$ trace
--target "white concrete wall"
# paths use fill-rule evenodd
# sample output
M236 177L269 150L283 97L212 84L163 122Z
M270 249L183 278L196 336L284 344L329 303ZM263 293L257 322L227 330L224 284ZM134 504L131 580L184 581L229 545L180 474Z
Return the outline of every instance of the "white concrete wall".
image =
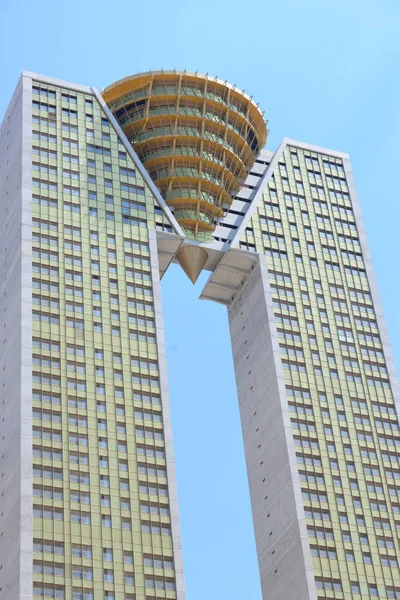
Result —
M21 78L5 115L0 131L0 600L32 600L32 418L31 397L32 382L31 273L31 104L30 81L25 78Z
M262 590L264 600L316 600L316 593L295 452L287 403L285 386L265 258L259 255L255 268L228 310L232 346L250 492Z
M185 589L184 573L181 540L176 474L173 445L172 425L171 416L166 356L165 335L161 294L160 276L158 260L157 239L155 230L149 230L149 238L150 256L153 286L154 309L155 313L157 346L160 380L160 384L166 459L171 527L175 572L177 600L185 600L186 596Z

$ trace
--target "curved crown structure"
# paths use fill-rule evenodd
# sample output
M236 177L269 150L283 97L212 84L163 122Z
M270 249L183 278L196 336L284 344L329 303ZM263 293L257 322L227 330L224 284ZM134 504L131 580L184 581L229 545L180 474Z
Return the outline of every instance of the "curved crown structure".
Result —
M133 147L187 236L202 241L210 241L217 222L226 212L267 139L267 128L262 112L249 96L228 83L203 75L171 71L141 73L125 78L111 85L103 92L103 96L131 143Z

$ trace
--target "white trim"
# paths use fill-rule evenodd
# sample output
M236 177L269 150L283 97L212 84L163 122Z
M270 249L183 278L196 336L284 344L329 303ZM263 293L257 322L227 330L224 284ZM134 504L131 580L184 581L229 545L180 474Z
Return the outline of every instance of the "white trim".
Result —
M33 497L32 476L33 470L32 447L32 255L31 246L32 224L31 204L32 192L32 106L30 78L22 75L18 81L0 128L0 152L1 158L0 179L0 208L4 220L0 248L2 253L0 295L2 334L1 376L2 384L0 391L2 419L0 428L3 441L2 455L0 461L4 477L1 482L3 516L1 525L3 538L0 547L1 562L0 583L5 600L32 600L33 512Z
M126 150L143 178L150 189L169 222L175 231L176 234L184 238L186 237L183 231L176 220L165 201L162 197L158 189L140 160L116 119L96 88L91 88L93 94L104 111L118 136L123 143Z
M329 149L315 145L304 142L297 141L288 137L284 137L281 145L288 146L292 146L304 150L321 154L326 154L326 155L338 158L346 159L350 156L346 153Z
M21 79L22 83L22 130L21 213L21 335L21 436L20 442L21 460L21 501L20 530L20 600L28 600L32 599L33 572L32 568L33 560L33 457L32 442L33 438L32 395L33 376L32 371L32 337L33 333L32 320L32 79L24 74Z
M148 230L149 236L150 255L156 328L157 347L160 383L163 426L165 445L168 488L173 551L174 558L177 600L182 600L186 599L181 542L180 527L175 464L173 446L173 440L168 382L166 354L160 280L156 234L156 230Z
M27 77L39 82L56 87L69 89L76 92L83 93L93 96L93 93L90 87L77 84L63 80L46 76L28 71L22 71L22 77Z

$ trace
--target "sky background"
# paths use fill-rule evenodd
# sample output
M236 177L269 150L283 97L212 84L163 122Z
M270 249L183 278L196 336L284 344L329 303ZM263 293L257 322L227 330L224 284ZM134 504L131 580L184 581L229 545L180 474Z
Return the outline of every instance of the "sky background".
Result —
M239 86L259 102L269 121L270 134L267 148L275 150L284 136L350 153L395 358L400 365L400 322L398 318L400 291L399 263L400 255L399 151L400 129L400 4L398 0L273 0L238 1L234 0L204 0L197 2L71 0L67 2L0 0L0 120L22 69L100 88L137 71L175 68L212 74ZM226 312L224 307L197 300L208 274L203 274L194 288L180 269L173 265L162 282L182 535L188 600L262 600L260 590Z

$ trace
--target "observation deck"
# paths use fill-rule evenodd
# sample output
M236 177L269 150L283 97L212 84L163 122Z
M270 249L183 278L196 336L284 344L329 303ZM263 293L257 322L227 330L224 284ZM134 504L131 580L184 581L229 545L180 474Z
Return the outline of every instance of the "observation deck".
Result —
M102 94L120 125L187 237L202 242L212 241L212 235L218 221L226 212L267 140L267 129L263 114L251 97L226 82L195 73L168 71L158 71L138 74L120 80L106 88Z

